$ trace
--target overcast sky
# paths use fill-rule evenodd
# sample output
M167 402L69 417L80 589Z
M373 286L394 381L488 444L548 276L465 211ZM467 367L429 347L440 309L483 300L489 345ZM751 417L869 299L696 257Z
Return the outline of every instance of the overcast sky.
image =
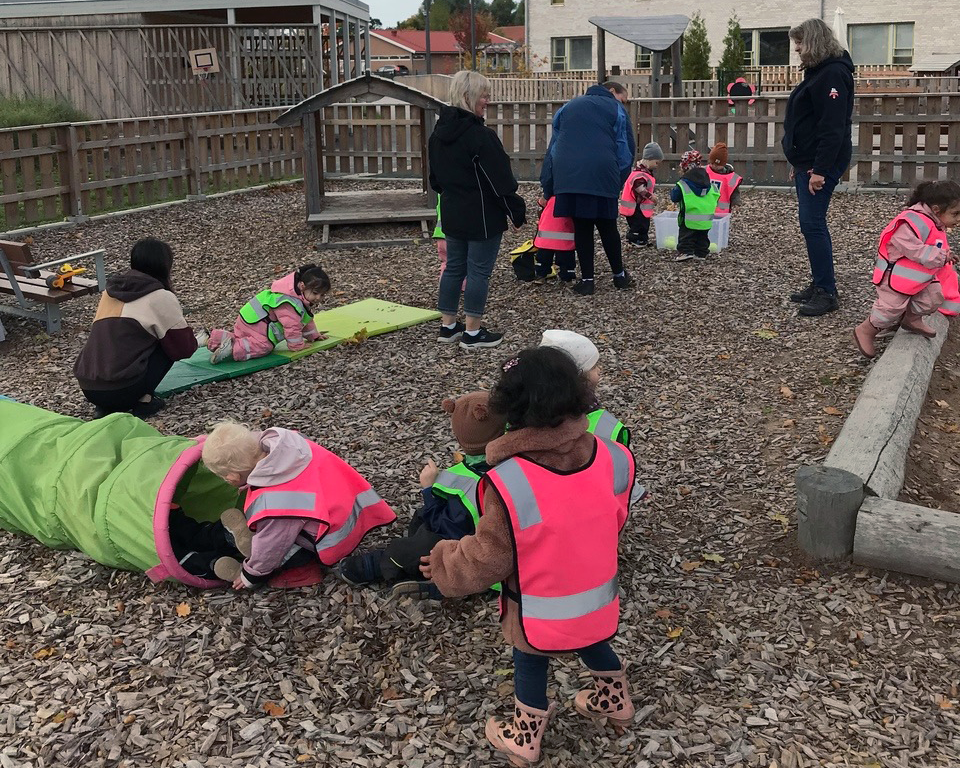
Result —
M416 12L420 5L420 0L364 0L369 5L371 18L378 18L382 21L384 28L392 28L398 21L408 18Z

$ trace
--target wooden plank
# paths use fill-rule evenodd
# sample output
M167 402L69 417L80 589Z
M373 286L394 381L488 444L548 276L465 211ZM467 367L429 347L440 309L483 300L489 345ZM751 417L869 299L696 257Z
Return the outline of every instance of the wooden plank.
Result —
M38 160L41 189L47 190L48 194L43 199L43 219L50 220L58 217L59 211L58 207L59 189L61 185L55 181L54 154L42 154ZM37 129L38 143L53 147L58 146L57 129L53 128Z
M918 136L917 124L911 120L905 120L903 126L901 151L902 155L902 160L900 164L900 184L904 186L913 187L917 181L917 163L910 161L910 156L916 154L918 144L917 140ZM903 99L902 114L908 118L917 115L919 110L919 101L917 97L910 96Z
M858 512L853 554L854 562L861 565L956 583L960 582L960 559L956 556L960 545L960 514L948 511L931 509L883 498L866 498Z
M18 177L17 160L12 159L0 160L0 175L2 175L2 189L4 197L10 201L3 203L4 209L4 229L11 230L17 228L21 222L21 218L17 195L19 186L17 182ZM0 152L5 154L12 153L15 145L14 132L0 132Z
M942 115L942 97L935 95L929 95L921 98L926 99L926 117L927 121L924 131L924 154L928 156L940 154L941 148L940 144L941 128L940 119ZM941 176L939 158L938 160L925 162L923 166L923 178L927 180L938 180Z
M173 178L171 182L172 195L176 198L182 198L189 193L185 182L186 174L184 151L186 134L184 130L184 118L180 117L169 118L167 131L181 137L169 140L169 154L171 167L179 170L180 174Z
M867 376L860 393L823 465L846 470L860 477L870 494L896 499L903 484L906 458L934 365L946 335L947 319L935 312L926 322L939 331L936 339L929 339L900 330Z
M20 162L20 170L22 183L24 223L34 223L40 220L38 202L34 193L38 190L36 160L34 156ZM34 131L17 131L19 146L30 147L34 146Z
M770 104L768 99L758 99L754 106L755 112L758 119L754 129L754 140L753 153L766 155L769 151L769 125L768 121ZM738 171L741 175L760 183L776 184L782 181L774 177L772 165L765 160L756 160L749 154L747 157L746 174L742 171Z
M949 98L948 113L952 118L947 128L948 132L947 137L947 153L956 157L960 157L960 95L951 95ZM947 178L954 179L960 178L960 160L952 162L948 162L946 172Z
M854 153L857 158L857 183L865 186L875 179L872 156L874 152L874 136L876 128L873 118L878 102L873 98L860 97L855 101L859 107L858 114L858 138L857 145L854 149Z

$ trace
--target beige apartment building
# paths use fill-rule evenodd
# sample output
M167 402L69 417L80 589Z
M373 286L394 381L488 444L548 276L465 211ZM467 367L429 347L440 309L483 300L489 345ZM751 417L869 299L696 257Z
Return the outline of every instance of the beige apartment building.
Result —
M534 68L543 72L596 68L596 29L587 19L596 16L638 17L680 14L691 16L699 10L705 20L712 49L712 63L716 64L722 52L728 19L737 14L744 33L748 66L775 66L799 63L788 39L788 28L810 17L820 17L833 27L838 0L713 0L707 3L700 0L529 0L528 36ZM840 5L847 30L846 45L857 65L907 65L918 71L955 74L960 60L960 0L844 0ZM607 34L606 39L606 60L608 68L615 66L625 69L649 67L649 52Z

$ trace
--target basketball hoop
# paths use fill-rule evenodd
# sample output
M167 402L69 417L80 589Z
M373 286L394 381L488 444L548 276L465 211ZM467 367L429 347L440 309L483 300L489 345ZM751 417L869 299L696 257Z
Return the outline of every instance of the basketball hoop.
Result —
M202 66L197 69L201 70L197 73L198 80L202 81L206 81L209 77L211 73L210 72L211 66Z
M212 48L193 50L188 52L188 61L193 73L201 81L207 80L211 74L220 73L220 68L216 50Z

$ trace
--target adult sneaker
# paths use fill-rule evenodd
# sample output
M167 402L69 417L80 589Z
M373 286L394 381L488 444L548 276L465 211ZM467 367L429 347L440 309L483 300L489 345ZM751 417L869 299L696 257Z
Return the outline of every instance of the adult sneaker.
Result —
M133 415L141 419L150 417L155 415L165 407L165 401L156 395L152 395L150 401L141 401L136 404L131 411Z
M790 294L790 301L796 303L807 303L812 297L815 286L812 280L807 287L803 289Z
M801 304L798 311L800 315L807 316L819 316L837 310L839 306L838 296L836 292L830 293L819 287L815 287L812 296L808 302Z
M583 296L593 295L595 290L595 284L594 280L582 280L572 287L572 291L577 294Z
M496 347L501 344L503 338L503 334L492 332L482 326L476 334L464 333L461 338L459 344L461 348L470 350L475 349Z
M448 328L442 325L437 340L441 343L453 343L459 341L465 330L465 324L461 322L456 322L454 328Z
M632 279L629 273L625 269L622 275L612 277L615 288L623 290L630 287L632 283Z

